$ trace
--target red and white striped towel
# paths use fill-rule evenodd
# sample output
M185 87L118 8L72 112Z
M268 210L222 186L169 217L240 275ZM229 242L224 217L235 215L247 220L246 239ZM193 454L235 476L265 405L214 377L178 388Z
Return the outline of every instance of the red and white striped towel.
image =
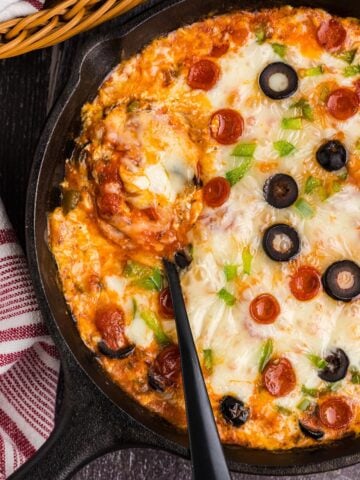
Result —
M15 233L11 228L0 199L0 480L4 480L8 476L30 457L46 440L53 428L56 392L59 368L58 355L43 323L32 287L25 258L16 240Z
M9 19L26 16L39 10L44 6L45 0L0 0L0 22L9 20Z

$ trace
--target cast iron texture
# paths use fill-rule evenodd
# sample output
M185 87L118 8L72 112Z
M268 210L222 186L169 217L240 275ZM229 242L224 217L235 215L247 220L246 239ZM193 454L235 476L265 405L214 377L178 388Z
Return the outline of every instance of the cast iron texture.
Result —
M64 369L65 387L64 398L54 433L32 460L11 476L11 480L61 480L67 478L87 462L104 452L128 446L143 445L161 448L182 456L188 456L187 437L142 407L128 397L106 377L93 355L81 341L72 318L68 311L56 278L56 267L46 244L46 224L47 212L52 208L52 191L63 178L64 162L69 150L69 142L79 131L79 122L81 106L96 95L97 88L119 60L130 57L155 37L197 20L211 13L220 13L239 8L251 9L281 5L289 2L278 0L222 0L177 0L160 2L153 0L136 9L115 23L107 35L96 39L80 51L74 62L72 75L68 85L54 109L43 132L34 161L28 192L26 221L27 251L33 279L45 320L61 354ZM281 475L300 474L325 471L351 465L360 461L360 439L348 438L338 443L324 448L277 453L227 446L226 451L232 470L245 473ZM291 5L319 6L339 15L360 16L360 4L356 1L340 3L336 0L294 0Z

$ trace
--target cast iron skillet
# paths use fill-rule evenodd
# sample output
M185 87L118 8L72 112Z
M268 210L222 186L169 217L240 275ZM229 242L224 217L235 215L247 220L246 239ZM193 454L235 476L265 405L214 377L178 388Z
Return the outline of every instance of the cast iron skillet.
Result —
M102 371L94 356L81 341L72 318L67 309L56 278L56 268L46 242L46 231L47 213L53 206L53 191L63 177L65 159L69 153L69 140L79 132L79 121L81 105L94 97L101 82L121 58L129 58L155 37L197 20L211 13L222 13L235 8L247 8L252 9L287 4L322 7L333 13L346 16L360 17L360 2L353 0L342 2L335 0L296 0L287 2L282 0L182 0L158 1L152 0L113 25L109 32L82 50L74 61L73 73L65 90L50 117L41 138L35 157L28 191L26 228L27 238L27 251L33 279L45 320L61 354L65 386L62 404L54 433L36 455L12 476L11 480L60 480L66 478L93 458L108 451L125 447L142 445L160 448L184 457L188 456L187 439L185 434L177 432L174 428L133 401L111 382ZM348 438L331 446L314 449L275 453L229 446L226 451L232 470L245 473L283 475L321 472L339 468L360 462L360 439Z

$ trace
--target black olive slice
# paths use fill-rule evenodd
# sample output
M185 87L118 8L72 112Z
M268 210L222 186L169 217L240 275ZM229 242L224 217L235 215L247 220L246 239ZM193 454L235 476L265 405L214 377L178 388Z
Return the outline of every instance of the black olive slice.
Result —
M315 430L311 429L305 425L305 424L300 421L299 422L299 427L302 432L304 435L316 440L320 440L324 436L324 432L320 430Z
M339 348L330 353L325 359L327 363L326 367L318 372L318 376L323 380L327 382L336 382L342 379L346 376L349 365L349 359L345 352Z
M280 209L288 207L293 204L296 200L298 196L298 186L295 180L289 175L279 173L281 174L276 174L268 178L265 183L263 189L265 200L271 205L276 208Z
M322 278L323 287L328 295L336 300L347 302L360 295L360 267L352 261L348 260L345 260L336 262L329 266L323 275Z
M180 269L184 269L190 265L192 261L192 256L189 248L186 248L175 253L174 258L176 264Z
M248 420L250 412L249 408L245 406L243 402L235 397L230 396L226 396L221 400L220 410L223 416L227 422L236 427L240 427Z
M294 94L298 87L298 76L295 70L289 65L282 62L276 62L268 65L261 73L259 79L259 85L265 95L274 100L278 100L286 98Z
M319 148L316 153L316 159L319 164L323 168L328 171L335 171L340 169L344 167L348 160L348 156L347 151L344 146L340 141L336 140L332 140L322 144Z
M148 377L148 383L150 387L151 388L156 391L160 392L164 392L166 388L166 385L164 380L162 376L157 374L152 368L149 372Z
M295 229L285 224L276 224L269 227L264 233L262 244L265 252L272 260L282 262L288 261L296 256L300 250L300 239Z
M98 344L98 349L100 353L110 358L116 359L120 359L125 358L132 354L135 349L135 346L133 345L128 346L121 348L117 350L113 350L108 347L104 341L100 341Z

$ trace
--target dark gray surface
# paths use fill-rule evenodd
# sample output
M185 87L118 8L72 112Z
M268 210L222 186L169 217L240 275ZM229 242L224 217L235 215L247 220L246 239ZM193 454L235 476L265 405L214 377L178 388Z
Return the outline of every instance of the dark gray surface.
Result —
M71 59L78 44L85 36L69 41L65 45L21 57L0 62L0 192L22 244L24 240L24 214L26 185L35 145L46 116L56 97L66 81L71 65ZM136 449L113 453L99 459L86 467L73 478L77 480L90 479L129 479L180 480L190 478L189 463L159 451ZM305 477L311 480L354 480L359 478L359 468L355 466L341 471ZM246 475L234 475L234 479L259 479Z
M147 449L131 449L109 454L96 460L84 468L74 476L72 480L154 480L191 480L191 471L189 462L163 452ZM359 467L355 466L350 468L322 474L314 475L291 477L282 477L285 479L293 478L295 480L356 480L360 478L360 472ZM232 474L232 480L258 480L262 479L277 480L280 477L269 477L240 474Z

